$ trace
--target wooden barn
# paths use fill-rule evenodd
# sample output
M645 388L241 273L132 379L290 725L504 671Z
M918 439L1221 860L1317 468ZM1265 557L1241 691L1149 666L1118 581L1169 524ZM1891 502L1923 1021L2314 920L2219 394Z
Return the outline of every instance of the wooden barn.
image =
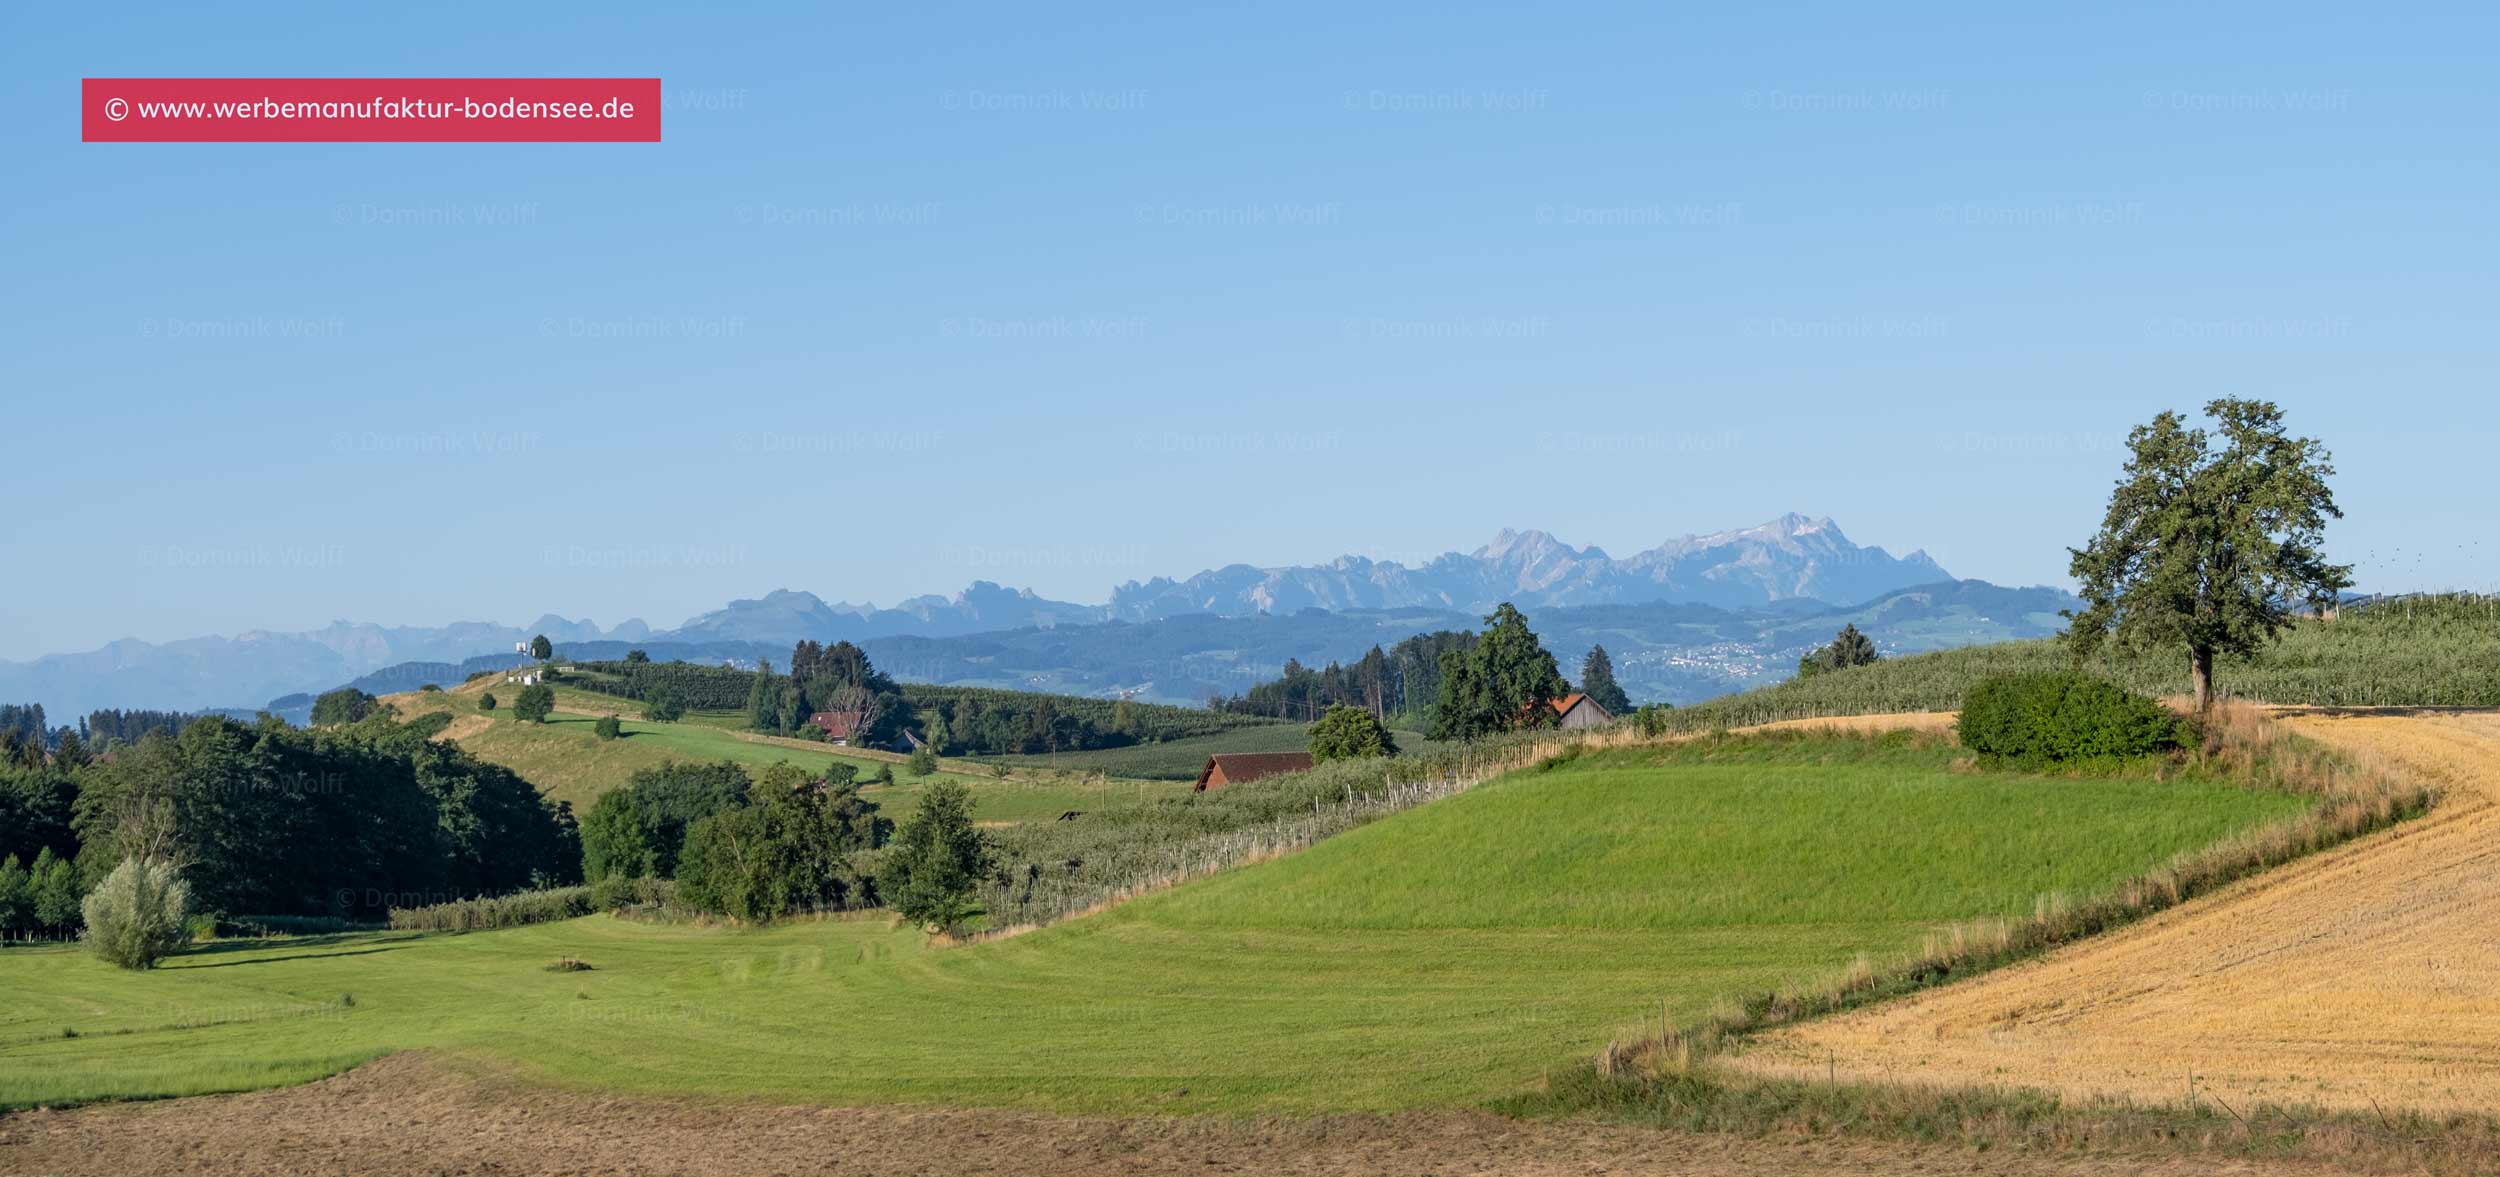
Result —
M1308 752L1225 753L1210 756L1197 779L1196 791L1205 791L1279 774L1309 770L1315 762Z
M1584 693L1573 693L1549 703L1560 716L1559 727L1566 729L1598 727L1612 722L1615 717Z

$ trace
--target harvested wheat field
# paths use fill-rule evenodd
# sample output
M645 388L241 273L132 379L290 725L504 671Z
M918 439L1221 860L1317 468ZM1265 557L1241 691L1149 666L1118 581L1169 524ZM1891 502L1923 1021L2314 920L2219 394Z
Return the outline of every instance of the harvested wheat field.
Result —
M2500 1113L2500 803L2500 712L2285 713L2293 730L2436 781L2446 794L2430 815L2238 884L2135 925L2022 965L1904 1000L1765 1036L1737 1061L1768 1073L2035 1087L2146 1100L2180 1100L2193 1091L2243 1109L2257 1103Z
M1981 1173L2028 1177L2221 1174L2324 1174L2337 1170L2302 1164L2188 1157L2030 1156L1885 1142L1701 1136L1591 1123L1510 1120L1484 1113L1439 1112L1281 1120L1076 1118L1012 1112L746 1105L605 1096L526 1086L407 1052L311 1085L257 1093L0 1116L0 1172L120 1177L135 1173L579 1174L1016 1174L1020 1176L1171 1173L1657 1175L1677 1177L1747 1177Z

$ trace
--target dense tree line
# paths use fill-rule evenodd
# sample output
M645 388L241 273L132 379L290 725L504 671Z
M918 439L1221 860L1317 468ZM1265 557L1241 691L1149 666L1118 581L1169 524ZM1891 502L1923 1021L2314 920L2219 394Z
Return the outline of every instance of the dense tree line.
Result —
M88 889L73 861L45 849L24 866L16 855L0 856L0 939L65 938L76 934L82 922L82 901Z
M47 727L44 709L40 703L32 704L0 704L0 741L14 739L19 745L31 744L49 748L55 737L51 729Z
M75 857L79 844L73 826L78 789L77 773L86 763L73 734L62 752L32 763L18 756L0 762L0 856L13 857L23 863L32 862L38 854L47 850L61 857Z
M732 667L707 665L680 661L654 662L646 658L637 661L629 656L626 661L585 663L566 680L585 689L649 704L671 698L682 709L698 711L736 711L745 708L755 675Z
M82 893L128 859L168 864L179 873L195 909L210 913L378 918L389 909L578 879L580 851L570 810L546 801L518 775L426 738L426 730L376 715L352 724L305 731L268 716L252 726L215 716L194 718L173 735L160 728L92 760L77 746L57 752L42 765L0 769L0 878L13 879L10 861L34 877L68 863ZM13 906L0 913L28 928ZM38 920L55 934L72 930Z
M1210 711L1133 701L970 687L911 684L900 689L916 712L924 737L945 751L969 755L998 755L1100 749L1166 741L1216 733L1240 726L1246 721Z
M1486 618L1483 632L1440 631L1412 636L1385 650L1376 646L1352 663L1334 663L1316 672L1289 658L1280 677L1238 696L1209 700L1212 710L1315 722L1342 708L1361 712L1381 723L1424 727L1437 739L1470 740L1522 727L1551 725L1557 717L1547 704L1573 689L1519 611L1506 602ZM1602 647L1594 647L1581 668L1587 687L1603 708L1618 716L1629 712L1631 703L1613 677L1612 664Z
M167 711L144 710L100 709L90 713L83 722L83 735L90 747L99 749L115 744L136 744L151 732L178 733L187 725L206 716Z
M1407 638L1384 650L1377 646L1349 665L1332 662L1316 672L1289 658L1279 679L1256 685L1243 694L1209 700L1213 710L1302 721L1318 720L1330 707L1347 706L1362 709L1385 721L1428 727L1440 693L1442 655L1471 648L1477 636L1466 631L1436 631Z

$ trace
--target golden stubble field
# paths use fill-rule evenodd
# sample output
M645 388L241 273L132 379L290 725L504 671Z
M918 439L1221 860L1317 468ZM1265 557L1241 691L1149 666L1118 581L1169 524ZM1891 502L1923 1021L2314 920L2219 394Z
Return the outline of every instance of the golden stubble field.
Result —
M2446 794L2431 815L2243 882L2125 929L2027 963L1912 998L1767 1035L1736 1061L1763 1073L1819 1078L1831 1075L1933 1084L2022 1086L2150 1100L2215 1097L2243 1110L2255 1103L2490 1113L2500 1108L2500 712L2295 712L2281 717L2294 731L2439 782Z

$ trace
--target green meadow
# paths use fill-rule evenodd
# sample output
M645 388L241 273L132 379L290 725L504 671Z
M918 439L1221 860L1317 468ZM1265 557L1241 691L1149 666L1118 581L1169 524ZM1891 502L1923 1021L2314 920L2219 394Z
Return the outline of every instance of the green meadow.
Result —
M453 692L397 694L389 700L403 719L444 711L484 730L454 731L458 744L479 756L520 773L543 793L584 813L599 794L624 783L634 772L668 762L737 762L755 771L784 760L818 773L835 764L849 764L863 781L885 767L895 774L894 784L866 787L863 792L896 821L908 820L928 786L947 779L963 782L980 797L982 822L1005 823L1053 819L1070 810L1088 811L1186 793L1185 784L1023 768L1002 779L988 768L953 759L942 761L942 770L924 778L908 775L902 757L843 750L805 740L759 737L742 730L743 716L693 712L670 724L639 720L640 704L559 685L556 691L558 711L540 725L513 719L508 708L517 688L497 682L469 685ZM621 738L601 741L594 733L597 715L619 714ZM498 711L478 712L475 698L481 690L498 691Z
M1941 744L1817 737L1716 741L1585 754L1352 830L1292 856L1228 872L1024 936L941 949L879 917L802 922L759 930L641 923L609 916L472 934L370 934L205 945L145 974L119 971L68 948L0 952L0 1106L232 1090L309 1080L397 1049L433 1048L558 1085L826 1102L936 1102L1110 1112L1325 1112L1477 1103L1519 1091L1639 1024L1700 1016L1717 998L1829 977L1863 953L1882 961L1960 919L2029 913L2043 893L2095 893L2191 849L2302 810L2302 799L2199 779L2059 778L1964 771ZM590 971L549 971L569 955Z

